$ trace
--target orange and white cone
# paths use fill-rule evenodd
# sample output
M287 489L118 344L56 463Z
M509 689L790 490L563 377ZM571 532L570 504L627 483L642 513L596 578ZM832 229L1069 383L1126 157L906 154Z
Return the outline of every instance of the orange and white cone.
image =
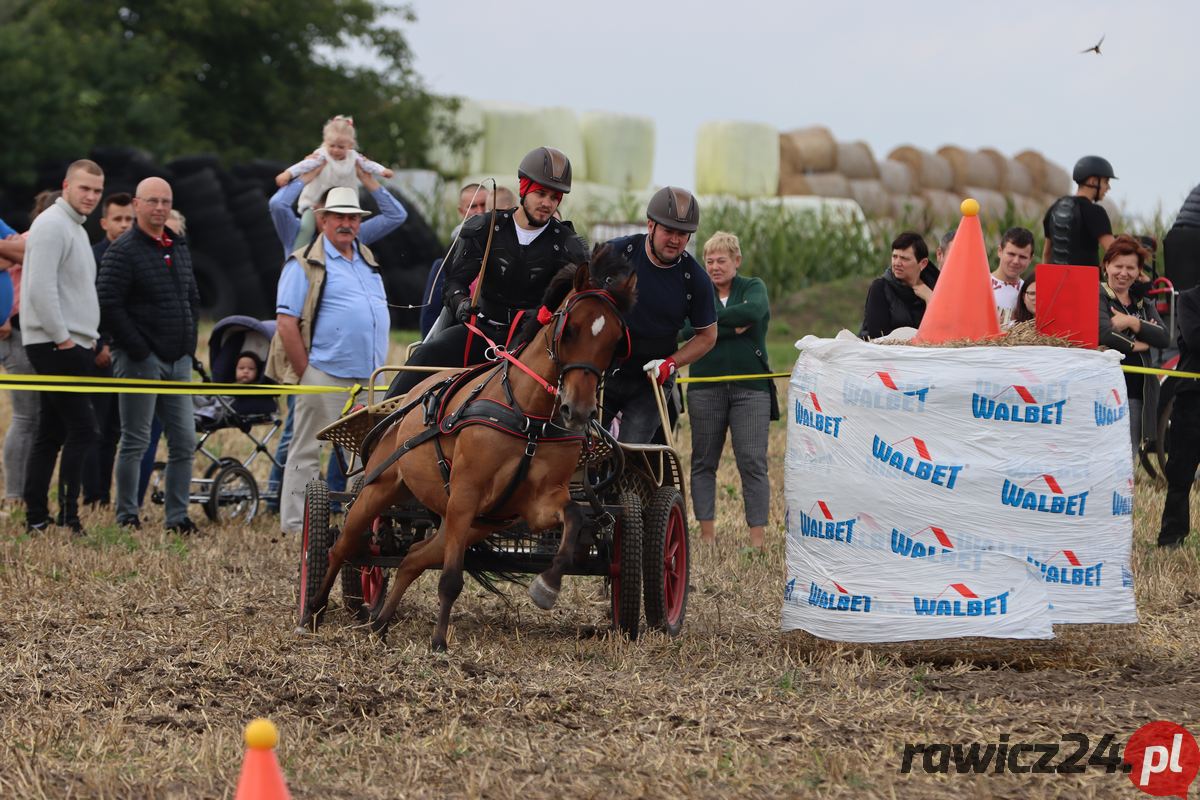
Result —
M278 741L278 731L275 725L267 719L260 718L252 721L245 727L244 738L247 748L234 800L291 800L285 779L277 760L274 749Z
M979 203L970 197L960 204L963 216L914 341L935 344L956 340L979 340L997 337L1001 334L996 305L989 278L990 272L986 248L978 215Z

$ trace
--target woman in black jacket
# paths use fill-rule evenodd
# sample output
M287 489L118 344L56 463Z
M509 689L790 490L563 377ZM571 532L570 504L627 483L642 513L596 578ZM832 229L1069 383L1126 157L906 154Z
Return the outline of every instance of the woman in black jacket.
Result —
M1099 343L1124 353L1123 365L1150 366L1148 355L1150 348L1166 348L1169 344L1169 335L1152 301L1144 300L1144 294L1135 288L1141 279L1148 253L1133 237L1123 234L1115 239L1105 253L1102 264L1104 280L1100 287L1099 304ZM1126 378L1133 454L1136 459L1143 429L1154 430L1153 416L1156 410L1153 403L1143 410L1143 399L1147 396L1146 385L1154 376L1126 372ZM1150 419L1143 423L1143 411Z
M919 234L905 231L892 242L891 266L881 277L872 282L868 290L860 336L867 339L881 338L902 327L919 327L939 274L938 268L929 263L927 245Z

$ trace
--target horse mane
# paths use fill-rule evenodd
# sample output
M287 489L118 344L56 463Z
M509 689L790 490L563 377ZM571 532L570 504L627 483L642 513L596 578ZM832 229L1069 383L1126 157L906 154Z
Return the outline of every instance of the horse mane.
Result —
M608 290L622 314L628 314L636 301L636 288L622 280L635 269L620 253L607 244L596 245L588 265L588 288ZM579 268L578 264L568 264L558 271L551 280L542 298L542 305L549 309L556 310L572 291L576 274ZM529 315L514 337L512 345L513 350L528 343L544 327L534 315Z

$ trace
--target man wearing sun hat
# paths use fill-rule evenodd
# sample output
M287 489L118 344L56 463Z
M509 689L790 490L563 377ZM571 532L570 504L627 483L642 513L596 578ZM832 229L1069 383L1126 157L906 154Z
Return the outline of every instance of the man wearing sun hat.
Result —
M296 250L284 265L277 289L277 329L268 358L267 374L277 381L304 385L349 387L355 384L366 385L373 370L385 362L390 321L380 269L374 255L357 239L362 219L370 213L360 207L355 189L337 186L329 191L323 207L316 212L320 234L309 244ZM347 397L344 393L301 395L296 399L294 435L284 474L281 502L281 529L286 533L301 531L303 523L303 495L306 484L319 473L321 443L314 437L319 430L338 419Z

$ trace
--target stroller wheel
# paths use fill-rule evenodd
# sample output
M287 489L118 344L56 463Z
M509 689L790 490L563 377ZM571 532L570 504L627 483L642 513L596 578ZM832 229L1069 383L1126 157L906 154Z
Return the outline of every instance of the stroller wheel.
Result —
M213 478L216 473L226 466L237 465L242 465L235 457L223 456L218 462L214 462L209 465L205 471L204 477L207 479Z
M249 523L257 513L259 502L259 492L255 478L247 469L239 464L229 464L220 469L213 479L209 497L205 505L205 511L210 520L218 523L225 522Z

